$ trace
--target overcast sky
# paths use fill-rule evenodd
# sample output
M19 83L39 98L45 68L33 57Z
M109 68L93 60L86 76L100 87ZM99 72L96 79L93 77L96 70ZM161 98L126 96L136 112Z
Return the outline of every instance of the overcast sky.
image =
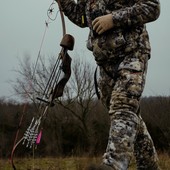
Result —
M11 86L8 81L11 80L15 80L16 74L13 70L18 68L18 60L25 56L27 53L31 56L33 63L36 60L40 46L45 27L45 22L47 19L47 10L52 1L53 0L19 0L15 1L7 0L0 0L0 70L0 97L4 96L9 97L13 94ZM169 76L170 58L170 20L169 16L170 6L170 0L160 0L161 6L161 14L158 20L154 22L147 24L147 27L149 32L152 49L152 55L149 61L147 80L144 95L145 96L170 95L170 80ZM60 16L58 15L57 19L49 24L49 26L42 49L42 54L48 56L57 55L60 49L59 46L62 34L61 27ZM67 20L67 32L71 34L75 37L75 45L74 52L72 52L72 56L77 53L81 55L91 61L94 61L92 56L90 52L86 49L86 42L88 34L88 28L84 29L79 28L75 26Z

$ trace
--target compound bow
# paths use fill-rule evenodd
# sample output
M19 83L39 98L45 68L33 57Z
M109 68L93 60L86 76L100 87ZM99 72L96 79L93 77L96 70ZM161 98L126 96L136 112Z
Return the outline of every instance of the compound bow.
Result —
M17 140L17 136L15 139L14 145L11 154L11 164L14 170L16 170L13 159L14 157L14 153L17 147L20 143L25 144L27 148L28 147L32 148L35 144L39 144L41 139L42 131L41 122L45 120L48 108L54 106L55 102L53 101L57 98L62 96L63 94L64 88L69 79L71 75L71 58L68 53L68 50L73 50L74 44L74 37L69 34L66 34L66 29L64 17L59 0L53 0L53 5L55 1L59 4L58 5L59 9L62 23L63 37L60 44L61 48L61 50L55 63L48 81L41 97L37 97L38 102L39 101L38 109L39 115L37 119L33 117L29 126L26 130L22 138L16 142ZM64 76L59 81L60 75L62 71L64 72ZM53 12L53 8L49 8L49 13ZM23 117L22 115L20 122L21 123ZM15 135L18 135L18 131L17 134Z

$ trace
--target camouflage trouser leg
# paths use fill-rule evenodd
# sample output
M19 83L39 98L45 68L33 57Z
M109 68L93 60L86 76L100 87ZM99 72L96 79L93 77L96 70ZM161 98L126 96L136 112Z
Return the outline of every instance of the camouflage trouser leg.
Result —
M116 64L106 64L104 70L101 66L100 70L101 76L100 83L100 87L102 94L102 100L109 109L109 113L111 121L110 131L109 135L109 139L106 151L103 158L103 163L113 167L114 170L124 170L128 169L128 166L134 152L137 160L138 169L158 169L157 163L156 154L153 144L145 126L144 125L142 120L137 113L139 108L139 103L141 94L142 94L145 82L147 67L147 55L137 52L132 55L124 57L126 58L119 64L118 70ZM107 73L112 72L113 77L110 77ZM144 136L143 140L140 135ZM141 145L145 145L142 148ZM118 73L116 75L116 70ZM137 147L141 147L140 149Z
M112 166L114 170L127 170L130 160L131 159L133 155L134 143L137 131L138 119L136 115L133 115L133 113L123 112L116 112L112 118L110 130L109 139L107 147L106 152L103 157L104 157L103 162L108 165ZM128 115L128 116L126 115L127 113Z
M140 116L139 115L140 125L139 123L139 128L135 143L134 148L134 152L136 159L137 165L137 169L140 170L147 170L145 169L152 170L158 170L158 159L156 151L154 147L153 142L151 138L149 132L148 134L147 128L144 122Z

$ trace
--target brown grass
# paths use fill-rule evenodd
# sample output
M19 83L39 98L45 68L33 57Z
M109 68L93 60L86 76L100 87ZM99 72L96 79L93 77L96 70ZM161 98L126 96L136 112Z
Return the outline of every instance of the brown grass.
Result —
M16 159L14 161L17 168L17 170L83 170L84 168L85 167L90 164L93 163L99 164L101 160L102 159L97 157L92 158L78 157L70 157L68 158L38 158L34 159L30 158ZM159 156L160 162L160 166L162 170L168 170L170 169L169 164L170 166L170 157L166 154L160 154ZM0 170L10 170L12 169L9 160L0 160ZM135 162L133 161L130 166L129 170L134 170L136 169L135 164Z

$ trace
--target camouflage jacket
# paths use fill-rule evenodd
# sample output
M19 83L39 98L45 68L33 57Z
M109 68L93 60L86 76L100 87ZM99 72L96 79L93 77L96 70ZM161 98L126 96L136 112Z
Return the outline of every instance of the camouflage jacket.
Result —
M117 55L120 57L122 52L124 53L128 53L136 49L141 49L142 52L150 54L150 46L148 34L145 27L146 23L153 21L157 19L160 13L160 5L159 0L77 0L77 4L74 0L61 0L62 9L65 14L72 22L81 27L89 27L90 31L88 39L87 48L92 51L97 61L98 60L104 59L109 57L114 59ZM114 25L113 29L106 32L101 35L97 35L92 29L92 22L96 17L104 15L112 12Z

